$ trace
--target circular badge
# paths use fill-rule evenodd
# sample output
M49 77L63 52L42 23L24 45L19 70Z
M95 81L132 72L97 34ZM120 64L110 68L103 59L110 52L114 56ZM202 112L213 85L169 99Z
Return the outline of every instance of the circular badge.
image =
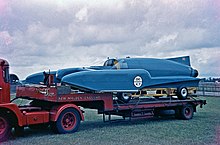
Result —
M134 83L135 87L141 87L142 83L142 78L140 76L136 76L134 79Z

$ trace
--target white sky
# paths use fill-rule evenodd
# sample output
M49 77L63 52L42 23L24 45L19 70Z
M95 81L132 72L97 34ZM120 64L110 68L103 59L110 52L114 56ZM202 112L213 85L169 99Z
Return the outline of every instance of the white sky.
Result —
M201 77L220 77L220 0L181 0L183 1L174 0L78 0L0 0L0 57L8 60L11 65L11 73L16 73L22 80L29 74L45 70L56 70L61 68L98 65L102 65L107 57L117 57L117 58L129 56L134 57L147 57L166 58L180 56L190 55L191 59L191 63L194 68L198 69Z

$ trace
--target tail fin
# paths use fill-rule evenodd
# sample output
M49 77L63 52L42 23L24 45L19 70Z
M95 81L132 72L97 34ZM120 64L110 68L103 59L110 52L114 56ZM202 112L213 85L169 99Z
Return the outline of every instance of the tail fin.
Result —
M169 60L173 61L186 65L191 66L190 63L190 57L188 56L184 56L182 57L170 58L166 59Z

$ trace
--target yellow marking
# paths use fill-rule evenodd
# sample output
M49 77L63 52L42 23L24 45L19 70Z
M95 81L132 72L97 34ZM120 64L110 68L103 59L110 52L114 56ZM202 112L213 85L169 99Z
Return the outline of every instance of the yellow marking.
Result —
M176 96L177 94L176 95L177 89L175 88L146 88L136 93L134 93L133 92L132 97L143 97L141 96L145 97L144 96L148 97L151 96L155 97L168 96ZM189 87L187 88L189 96L190 94L194 94L194 90L195 91L198 89L195 87Z

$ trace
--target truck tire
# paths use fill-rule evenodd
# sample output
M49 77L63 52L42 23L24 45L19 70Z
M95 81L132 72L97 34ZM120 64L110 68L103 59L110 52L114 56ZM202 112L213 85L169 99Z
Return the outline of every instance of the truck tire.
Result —
M121 93L117 93L117 97L120 101L124 103L128 103L131 99L131 96L127 94L131 94L129 93L123 93L119 92Z
M0 114L0 142L2 142L8 140L8 138L9 138L11 134L11 130L12 128L7 117L7 116Z
M194 109L192 105L190 104L188 104L184 106L180 109L180 115L181 119L187 120L192 119L194 113Z
M61 113L58 118L56 122L54 122L51 124L52 130L56 133L63 134L76 132L78 129L80 125L80 116L77 110L76 110L72 108L68 108L61 112Z
M181 87L177 89L177 93L178 99L183 100L187 99L188 93L188 91L186 87Z

